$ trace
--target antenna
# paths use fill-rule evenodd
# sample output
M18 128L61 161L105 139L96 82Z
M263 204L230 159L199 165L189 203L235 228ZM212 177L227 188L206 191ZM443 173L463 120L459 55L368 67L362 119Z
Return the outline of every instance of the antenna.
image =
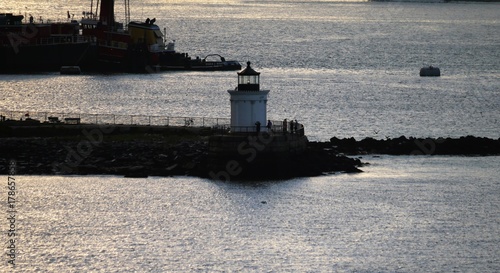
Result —
M125 24L127 27L130 21L130 7L129 5L130 1L128 0L124 0L125 2Z
M98 0L97 0L96 9L95 15L97 16L100 15L98 11L99 9L99 5L100 1Z

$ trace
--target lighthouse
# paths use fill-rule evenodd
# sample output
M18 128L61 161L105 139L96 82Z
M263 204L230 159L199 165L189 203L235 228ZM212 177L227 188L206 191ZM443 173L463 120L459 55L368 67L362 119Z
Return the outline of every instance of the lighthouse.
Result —
M232 134L233 133L259 132L261 128L265 128L267 121L267 97L270 90L260 90L260 73L251 68L251 63L247 61L247 67L238 73L238 85L236 89L227 91L230 95L231 109L231 120L230 125Z
M226 181L240 178L244 179L253 178L260 179L279 178L286 177L293 168L291 158L299 156L306 151L308 141L303 129L299 130L295 128L303 128L301 124L296 127L296 121L287 128L294 128L286 131L285 122L280 126L281 122L267 123L267 102L269 90L260 90L260 73L251 68L251 63L247 61L247 67L238 73L238 86L233 90L229 90L231 114L230 121L230 130L227 130L227 125L223 125L209 137L208 162L207 168L209 177Z

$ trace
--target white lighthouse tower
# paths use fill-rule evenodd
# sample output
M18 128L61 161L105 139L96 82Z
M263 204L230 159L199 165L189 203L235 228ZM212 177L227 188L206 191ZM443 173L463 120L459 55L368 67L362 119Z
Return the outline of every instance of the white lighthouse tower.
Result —
M250 132L258 132L261 128L265 128L267 121L267 96L270 90L260 90L260 73L254 70L250 66L250 62L247 62L247 67L238 73L238 87L234 90L229 90L231 105L231 132L235 133Z

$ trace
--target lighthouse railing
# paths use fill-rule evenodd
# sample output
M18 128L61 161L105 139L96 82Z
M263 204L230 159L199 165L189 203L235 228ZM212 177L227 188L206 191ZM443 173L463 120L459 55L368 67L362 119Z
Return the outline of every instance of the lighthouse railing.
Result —
M272 121L271 128L269 128L266 126L260 126L260 132L265 132L277 134L277 133L282 134L291 134L304 135L304 127L301 123L297 123L297 125L293 125L293 130L288 122L286 128L281 121ZM248 134L257 132L257 126L231 126L228 124L213 126L212 131L217 134Z

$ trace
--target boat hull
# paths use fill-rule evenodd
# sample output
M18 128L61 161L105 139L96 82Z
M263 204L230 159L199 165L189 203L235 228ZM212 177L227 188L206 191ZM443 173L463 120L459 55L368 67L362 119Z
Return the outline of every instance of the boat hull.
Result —
M145 51L139 52L129 51L127 57L119 59L113 60L109 58L102 58L98 46L88 43L78 43L76 44L27 45L20 46L15 49L10 46L0 46L0 57L3 61L0 67L0 73L19 73L42 72L51 72L60 71L61 67L66 66L79 66L83 72L128 72L147 73L160 71L177 70L206 71L217 71L240 70L242 66L236 61L215 61L207 62L200 59L192 59L181 53L176 53L161 54L158 63L146 61L151 58Z
M171 52L162 52L159 57L159 66L158 64L160 70L183 70L206 71L222 71L237 70L241 70L241 64L236 61L227 61L223 60L219 61L207 61L203 59L197 58L193 59L189 57L185 53Z
M16 48L4 45L0 47L0 59L2 59L2 64L0 67L0 72L8 73L39 71L59 71L62 66L79 66L83 69L90 69L97 64L97 50L96 46L89 43L69 43L67 44L28 45L23 45Z

